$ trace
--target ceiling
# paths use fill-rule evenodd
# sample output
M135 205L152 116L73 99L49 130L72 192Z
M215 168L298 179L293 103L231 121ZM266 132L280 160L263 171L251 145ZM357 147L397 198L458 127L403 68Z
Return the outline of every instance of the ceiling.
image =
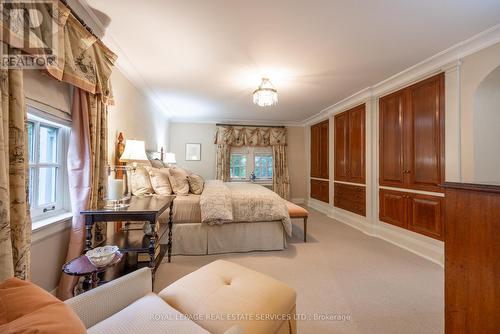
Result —
M381 81L500 22L500 0L426 0L412 1L390 0L165 0L86 0L106 28L104 40L119 56L118 64L131 80L143 87L173 120L194 121L251 121L300 122L358 91ZM263 76L269 77L279 92L279 105L269 108L260 108L252 103L252 94Z

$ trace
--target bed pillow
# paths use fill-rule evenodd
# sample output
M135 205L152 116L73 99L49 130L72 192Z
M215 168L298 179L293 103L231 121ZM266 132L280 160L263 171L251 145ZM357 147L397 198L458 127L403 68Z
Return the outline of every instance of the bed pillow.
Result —
M132 194L136 196L139 195L153 194L154 192L150 179L149 173L150 167L142 167L142 166L132 170L131 177L131 188Z
M169 180L172 187L172 191L177 195L184 196L188 195L189 191L188 173L184 170L180 168L171 168L169 171Z
M161 195L172 195L172 187L170 183L169 177L170 173L168 168L164 168L158 169L153 167L149 172L151 184L153 189L156 194Z
M204 186L204 179L200 176L196 174L190 174L188 177L189 188L191 193L198 195L202 193Z

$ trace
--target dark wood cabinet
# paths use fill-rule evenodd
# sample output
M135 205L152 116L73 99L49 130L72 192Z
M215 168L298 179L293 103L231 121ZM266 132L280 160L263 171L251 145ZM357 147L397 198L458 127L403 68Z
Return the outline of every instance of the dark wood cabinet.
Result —
M365 184L365 104L364 104L339 114L334 117L335 130L334 143L334 151L335 171L334 176L336 181L342 181Z
M311 198L317 199L317 200L329 203L329 181L311 179L310 190L310 194Z
M357 186L348 184L334 182L334 206L366 217L366 191L365 187L361 186Z
M425 235L439 240L443 240L444 234L444 198L439 196L428 195L397 191L384 189L380 189L379 194L379 217L381 221Z
M311 165L310 176L316 178L329 179L329 119L322 122L311 126L311 145L310 149L311 155Z
M445 239L445 334L478 333L500 333L499 301L500 287L500 186L495 186L453 183L445 183L446 201L445 216L446 222Z
M348 144L349 140L349 114L345 112L335 116L334 120L334 176L335 180L340 181L349 181L349 175L348 171L349 165Z
M381 98L379 102L379 150L380 154L379 173L379 179L380 185L431 191L442 191L441 185L444 179L444 74L441 73L411 86Z
M407 218L408 214L407 211L408 206L407 203L407 195L406 193L382 189L381 189L379 193L379 216L380 220L399 227L407 228Z
M403 118L404 104L404 93L400 91L384 97L379 100L379 169L379 181L380 185L401 187L405 187L404 147L404 129Z
M409 197L410 203L409 208L411 209L408 224L408 229L415 232L437 239L443 240L444 234L443 228L444 214L444 201L442 197L418 194L413 194Z

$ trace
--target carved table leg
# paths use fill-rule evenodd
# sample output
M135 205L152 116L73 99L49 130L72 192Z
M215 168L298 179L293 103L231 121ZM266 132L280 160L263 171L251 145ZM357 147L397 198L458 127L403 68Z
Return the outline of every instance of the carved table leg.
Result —
M87 215L85 218L85 227L86 231L85 246L85 251L92 249L92 236L93 218L91 215Z
M168 263L172 262L171 261L172 243L172 238L173 218L173 200L170 204L169 214L168 227L168 236L167 253Z

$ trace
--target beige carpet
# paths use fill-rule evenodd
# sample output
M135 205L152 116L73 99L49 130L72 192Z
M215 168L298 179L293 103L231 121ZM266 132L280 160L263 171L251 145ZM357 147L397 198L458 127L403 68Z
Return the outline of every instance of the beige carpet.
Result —
M298 333L339 333L400 334L423 333L428 334L444 332L444 272L440 266L382 240L370 237L311 209L308 229L309 235L308 243L302 243L302 220L294 221L294 234L286 251L260 252L206 256L177 256L172 258L172 263L163 263L157 272L155 287L158 291L172 282L206 264L217 259L225 259L267 274L285 282L298 292L297 312L308 315L349 314L352 319L347 321L298 321Z

